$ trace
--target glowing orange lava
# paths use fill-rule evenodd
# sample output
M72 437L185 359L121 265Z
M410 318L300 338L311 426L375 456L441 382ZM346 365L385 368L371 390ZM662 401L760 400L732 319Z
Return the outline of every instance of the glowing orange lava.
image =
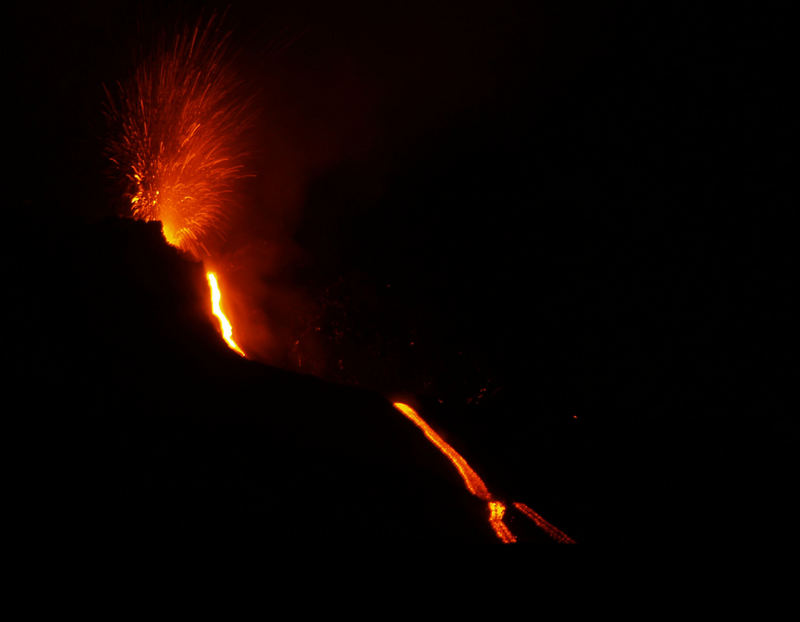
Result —
M532 509L523 503L515 502L514 506L531 520L554 540L561 543L569 544L573 544L576 542L562 531L548 522Z
M468 489L473 495L487 502L493 498L482 480L461 455L457 452L436 433L419 415L414 409L403 403L395 402L394 406L421 429L425 435L440 451L446 455L458 470Z
M505 543L515 543L517 539L503 521L506 509L505 505L498 501L489 501L489 507L490 513L489 522L499 539Z
M504 543L514 543L518 540L503 520L506 512L506 505L493 497L483 481L460 454L456 451L433 430L419 415L413 408L404 403L394 402L393 406L421 429L425 435L442 453L448 457L458 471L470 493L488 503L490 525L498 538ZM571 538L548 522L526 505L522 503L513 503L515 507L525 516L531 520L555 541L563 543L575 543Z
M221 309L221 295L216 276L214 272L207 272L207 278L211 292L212 310L214 316L218 318L220 325L220 330L224 339L230 348L242 356L246 358L245 354L232 338L232 326L231 324Z
M494 499L483 481L469 465L464 458L439 436L419 415L414 409L404 403L396 402L393 406L402 413L423 431L426 437L444 454L449 458L460 474L468 490L475 496L487 502L490 514L489 519L490 524L500 540L506 543L515 542L515 538L503 521L506 506L501 502Z

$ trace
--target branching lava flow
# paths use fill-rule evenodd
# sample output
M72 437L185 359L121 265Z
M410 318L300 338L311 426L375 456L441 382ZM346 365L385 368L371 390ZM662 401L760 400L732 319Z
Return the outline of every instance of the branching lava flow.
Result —
M513 543L518 540L503 520L506 512L506 505L493 497L483 481L460 454L456 451L420 417L416 411L405 403L395 402L394 407L420 428L426 437L451 461L458 471L470 493L488 503L489 517L489 522L497 537L504 543ZM563 543L575 543L572 539L564 533L546 521L526 505L520 502L513 505L525 516L531 520L555 541Z

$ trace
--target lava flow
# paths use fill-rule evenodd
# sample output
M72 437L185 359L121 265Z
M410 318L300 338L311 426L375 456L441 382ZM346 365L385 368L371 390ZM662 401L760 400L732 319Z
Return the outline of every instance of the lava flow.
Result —
M228 346L242 356L246 358L245 354L232 337L232 325L223 312L221 308L221 295L217 279L215 273L211 272L207 272L207 278L211 292L212 307L212 311L215 317L219 319L221 333Z
M561 543L569 544L573 544L576 542L565 533L551 524L524 503L515 502L514 505L517 509L530 519L549 536L554 540Z
M394 407L420 428L426 437L448 458L457 469L470 493L487 503L489 512L489 522L497 537L504 543L513 543L518 540L503 520L506 512L506 505L493 497L483 481L469 465L466 460L435 432L428 423L424 421L414 409L404 403L394 402ZM525 516L531 520L555 541L562 543L575 543L571 538L545 520L526 505L521 503L514 503L515 507Z

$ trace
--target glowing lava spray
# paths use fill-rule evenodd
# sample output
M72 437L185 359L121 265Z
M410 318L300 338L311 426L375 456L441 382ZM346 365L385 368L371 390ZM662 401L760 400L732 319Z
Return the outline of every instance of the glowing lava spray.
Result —
M206 243L210 235L220 232L225 216L234 206L234 193L237 182L246 175L247 152L242 146L242 139L252 120L250 100L241 94L241 82L233 68L228 49L229 33L222 31L213 15L208 22L186 30L169 42L165 39L148 54L128 81L117 85L116 95L107 90L106 115L114 132L108 151L109 158L126 182L132 217L146 221L159 220L168 243L200 257L207 253Z

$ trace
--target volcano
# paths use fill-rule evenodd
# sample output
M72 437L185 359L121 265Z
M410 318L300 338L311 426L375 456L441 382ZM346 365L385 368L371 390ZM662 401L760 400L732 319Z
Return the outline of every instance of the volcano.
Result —
M7 368L6 415L23 533L60 542L115 541L135 535L173 539L245 538L279 545L424 541L500 542L493 526L502 521L520 541L548 541L539 513L579 542L616 544L781 541L796 530L793 495L797 433L797 273L800 260L794 225L791 74L788 21L778 9L716 11L690 2L664 6L504 1L492 3L405 2L401 10L370 3L233 3L230 41L245 90L259 104L254 128L240 134L251 172L212 193L232 199L210 205L193 250L213 255L205 267L165 242L162 229L179 244L192 194L179 193L185 182L209 182L207 160L186 180L161 159L161 141L145 142L144 153L159 166L130 169L126 191L109 183L102 103L135 68L134 49L152 52L161 32L196 23L173 3L147 2L139 21L128 3L29 4L15 14L18 111L8 118L20 139L8 149L13 168L6 185L4 291L11 317L4 333ZM206 270L219 272L222 302L245 358L227 347L212 309ZM188 138L204 139L189 116L164 153L179 154ZM485 488L464 482L471 470L484 479ZM147 222L111 219L133 211Z
M43 289L48 300L40 306L49 351L58 340L61 357L38 362L55 366L59 372L29 389L38 431L31 457L42 479L36 487L47 499L41 512L49 527L72 539L131 533L151 537L244 537L295 546L330 542L411 541L496 542L489 524L486 503L470 495L450 462L382 396L245 360L226 347L210 318L204 267L165 243L159 224L120 220L95 225L72 237L74 247L60 270L73 276ZM523 539L547 540L533 529L524 528Z

